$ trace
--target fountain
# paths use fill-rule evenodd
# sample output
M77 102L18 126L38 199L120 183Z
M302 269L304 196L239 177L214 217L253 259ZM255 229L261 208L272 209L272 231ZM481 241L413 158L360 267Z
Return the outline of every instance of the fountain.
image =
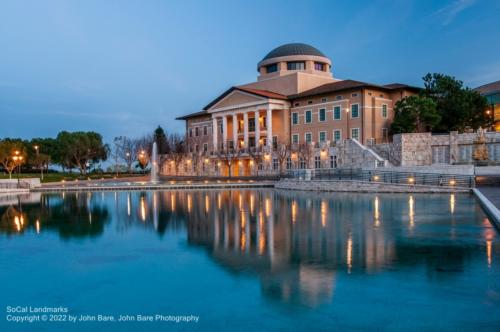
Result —
M157 183L159 181L158 176L158 157L157 144L158 143L154 142L152 147L151 166L151 177L150 181L153 183Z

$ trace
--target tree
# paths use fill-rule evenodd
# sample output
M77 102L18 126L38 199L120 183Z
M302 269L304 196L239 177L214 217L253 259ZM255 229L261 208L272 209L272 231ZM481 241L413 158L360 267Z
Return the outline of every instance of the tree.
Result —
M257 146L259 147L251 147L248 149L248 153L252 160L253 160L254 166L254 175L257 175L259 167L262 163L263 159L263 150L264 150L262 145Z
M97 162L106 160L109 149L103 142L101 135L95 132L74 132L72 133L64 131L58 134L57 139L60 151L61 159L61 165L70 169L77 166L81 173L82 174L87 174L87 169Z
M436 104L433 99L423 96L408 96L396 102L395 109L395 115L394 120L391 126L391 131L393 134L404 133L410 133L425 132L429 131L440 122L441 117L436 108Z
M491 127L493 120L485 111L488 105L487 99L475 91L463 86L463 82L458 80L451 76L437 73L429 74L423 77L425 89L421 93L422 96L432 98L436 103L437 112L441 115L441 119L437 125L433 128L435 132L463 131L468 127L475 129L482 127Z
M155 130L153 136L154 141L157 143L158 153L161 154L168 154L170 151L169 143L167 139L167 137L162 127L158 126Z
M175 174L178 175L179 167L182 161L185 157L185 144L183 136L176 134L172 134L168 136L168 142L170 149L169 157L170 161L174 163Z
M228 146L228 144L224 144L226 145L222 148L217 150L217 155L219 160L225 164L228 169L228 177L231 178L232 176L232 171L231 167L234 161L238 159L242 152L242 150L240 149L235 149Z
M5 139L0 141L0 164L9 174L9 178L12 179L12 173L14 169L22 164L26 161L26 152L21 140L11 140Z
M133 155L134 149L133 145L133 141L129 138L125 136L120 136L114 138L113 142L115 150L113 156L118 158L124 161L127 167L128 172L131 173L132 165L135 159ZM118 162L115 160L116 164Z
M281 176L284 173L285 163L290 156L291 154L291 145L289 144L278 144L278 146L275 152L276 155L279 163L279 170Z

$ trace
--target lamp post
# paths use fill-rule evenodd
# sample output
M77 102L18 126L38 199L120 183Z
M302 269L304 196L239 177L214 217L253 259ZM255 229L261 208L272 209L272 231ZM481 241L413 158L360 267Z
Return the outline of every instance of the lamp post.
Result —
M36 154L39 164L41 177L41 181L43 181L43 163L40 159L39 161L39 148L41 148L37 145L35 145L34 148L36 150Z
M20 182L20 166L22 162L23 158L23 156L21 156L19 151L17 150L16 150L13 157L12 157L14 162L18 169L17 174L18 186L19 188Z
M131 170L130 155L130 153L128 152L126 152L126 156L128 171L130 174Z

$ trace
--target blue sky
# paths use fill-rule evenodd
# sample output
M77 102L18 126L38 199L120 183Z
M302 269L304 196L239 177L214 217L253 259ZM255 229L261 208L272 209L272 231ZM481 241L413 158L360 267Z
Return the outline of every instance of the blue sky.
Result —
M283 43L302 42L315 46L332 59L334 76L378 83L400 82L421 86L421 77L428 72L440 72L453 75L473 87L500 79L500 25L500 2L473 0L443 1L269 1L129 1L83 0L39 1L1 0L0 5L0 137L35 137L54 136L61 130L94 130L102 133L107 141L118 135L139 136L161 125L168 131L182 132L184 124L173 119L177 116L197 111L230 86L256 80L256 64L267 52Z

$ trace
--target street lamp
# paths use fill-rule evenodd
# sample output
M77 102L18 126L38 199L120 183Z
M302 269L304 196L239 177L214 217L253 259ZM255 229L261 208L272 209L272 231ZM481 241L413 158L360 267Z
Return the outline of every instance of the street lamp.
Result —
M20 166L22 162L23 158L24 157L20 155L19 156L20 152L16 150L15 153L15 154L12 158L14 162L18 169L17 175L18 185L19 187L20 181Z

